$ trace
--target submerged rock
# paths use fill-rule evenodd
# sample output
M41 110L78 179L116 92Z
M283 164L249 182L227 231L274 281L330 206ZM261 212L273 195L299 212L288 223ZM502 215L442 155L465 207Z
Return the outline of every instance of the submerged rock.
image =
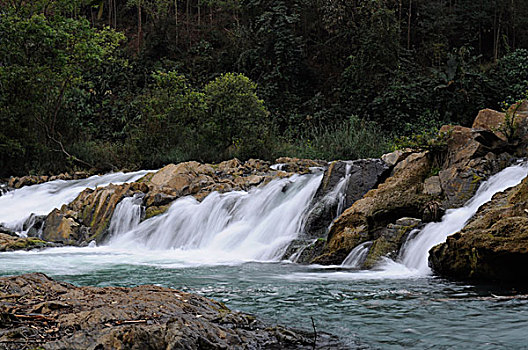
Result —
M200 296L155 286L142 286L131 288L109 287L76 287L67 283L57 282L43 274L35 273L26 275L0 278L0 349L183 349L345 349L336 338L318 331L316 339L313 333L263 323L250 315L231 311L223 304Z
M481 207L465 227L459 232L448 237L445 243L435 246L430 250L429 263L433 270L440 275L457 279L516 283L521 284L528 284L528 235L528 177L515 187L501 193L496 194L491 201Z

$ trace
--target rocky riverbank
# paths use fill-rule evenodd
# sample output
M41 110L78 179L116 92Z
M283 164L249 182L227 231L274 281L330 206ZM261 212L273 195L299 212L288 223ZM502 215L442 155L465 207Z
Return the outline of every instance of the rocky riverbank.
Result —
M416 147L396 151L377 159L331 162L286 158L278 159L273 167L270 162L252 159L244 162L235 159L216 164L189 162L168 165L156 172L148 174L136 182L84 190L76 199L43 217L31 219L43 229L29 232L29 236L38 236L39 242L5 237L4 250L45 247L47 243L82 246L92 241L103 242L108 238L110 221L118 204L125 198L135 196L141 204L143 212L141 221L164 213L176 199L186 196L194 196L199 202L213 192L247 191L254 187L263 186L273 180L316 171L324 171L323 178L304 218L302 233L285 250L283 257L299 263L340 264L355 247L362 244L369 248L358 268L372 268L384 257L397 258L401 248L411 233L429 222L440 220L447 209L460 207L473 196L481 183L522 157L528 156L528 103L523 103L507 114L489 110L480 111L471 128L456 126L443 126L437 139L428 141ZM482 235L471 229L471 224L458 235L467 243L454 245L454 238L449 239L446 246L435 250L431 261L437 273L451 277L488 279L495 280L505 274L493 272L491 268L475 269L475 254L466 252L477 237L479 242L487 242L498 234ZM515 234L515 239L501 250L500 255L516 256L518 249L524 250L521 236ZM508 216L509 224L499 230L523 227L521 215ZM459 248L461 254L472 258L462 259L455 257ZM508 261L494 258L494 264L503 265ZM509 203L524 210L524 203ZM492 228L482 224L479 230ZM502 214L494 213L498 219ZM480 256L487 256L483 250Z
M390 176L351 205L333 222L325 244L320 248L321 254L315 257L311 262L325 264L340 264L354 247L371 241L367 256L360 264L361 269L373 267L380 258L386 256L395 258L411 230L431 221L439 220L446 209L459 207L472 197L482 182L527 154L528 134L528 103L523 103L513 117L515 124L514 134L505 137L505 114L490 110L484 110L480 112L471 128L456 126L443 126L440 138L435 141L434 147L406 152L399 151L382 157L392 170ZM449 238L446 243L432 250L431 263L437 273L446 277L499 281L522 281L525 275L516 273L517 268L510 265L521 266L527 248L523 231L526 205L517 194L515 200L499 207L498 198L480 211L464 230ZM503 207L516 207L515 211ZM495 208L492 215L489 208Z
M248 314L231 311L223 304L200 296L156 286L140 286L132 288L108 287L76 287L70 284L55 281L43 274L34 273L26 275L0 278L0 349L202 349L345 349L338 339L317 330L317 334L265 323Z
M68 173L68 172L50 176L46 175L28 175L20 177L11 177L0 182L4 183L5 187L11 189L18 189L27 186L44 183L49 181L62 180L74 180L83 179L97 174L95 171L80 171L78 172Z
M496 194L491 201L481 207L474 216L461 231L447 238L446 242L432 248L429 257L429 263L436 273L456 279L491 282L502 282L528 285L528 234L528 177L522 183L506 191Z

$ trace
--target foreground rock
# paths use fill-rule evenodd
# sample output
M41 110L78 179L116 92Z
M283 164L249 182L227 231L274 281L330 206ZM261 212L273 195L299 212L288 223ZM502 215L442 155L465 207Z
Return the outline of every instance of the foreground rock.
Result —
M231 311L222 304L203 297L171 289L154 286L142 286L131 288L105 287L76 287L70 284L57 282L42 274L36 273L20 276L0 278L0 349L232 349L314 349L314 335L307 332L291 330L280 326L269 326L249 315ZM335 338L318 332L316 344L317 349L344 349Z
M528 230L528 177L519 185L504 192L496 194L491 201L481 207L463 230L447 238L446 242L432 248L430 252L429 263L433 270L440 275L457 279L528 284Z

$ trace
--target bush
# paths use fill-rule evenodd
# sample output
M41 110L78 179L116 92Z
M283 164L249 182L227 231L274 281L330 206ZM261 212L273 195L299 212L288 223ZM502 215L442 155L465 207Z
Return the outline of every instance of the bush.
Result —
M352 116L345 122L327 126L322 126L302 136L298 140L291 142L283 142L276 150L277 155L284 155L292 157L331 160L341 159L346 160L379 157L384 153L389 150L389 143L387 137L376 124L361 119L356 116Z
M244 158L254 157L259 158L265 158L269 153L267 145L270 140L270 127L269 114L264 105L263 100L259 99L256 93L257 85L243 74L227 73L208 83L204 88L205 100L207 104L207 113L201 123L207 140L211 146L217 149L221 158L233 156Z

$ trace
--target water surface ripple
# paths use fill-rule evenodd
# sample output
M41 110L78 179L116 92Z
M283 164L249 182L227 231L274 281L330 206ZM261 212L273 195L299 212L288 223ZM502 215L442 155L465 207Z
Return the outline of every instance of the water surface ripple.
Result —
M11 275L34 271L44 272L57 279L79 285L111 286L133 286L143 284L155 284L200 294L223 302L230 308L252 313L265 320L311 330L311 316L315 321L317 329L338 335L353 348L372 349L527 349L528 313L528 300L519 295L515 298L509 297L511 290L455 283L433 277L405 276L388 278L388 269L367 272L333 267L304 266L288 263L236 263L225 265L187 264L176 258L169 259L170 252L137 252L133 253L101 247L97 248L63 248L47 250L41 253L19 252L0 254L0 275Z

